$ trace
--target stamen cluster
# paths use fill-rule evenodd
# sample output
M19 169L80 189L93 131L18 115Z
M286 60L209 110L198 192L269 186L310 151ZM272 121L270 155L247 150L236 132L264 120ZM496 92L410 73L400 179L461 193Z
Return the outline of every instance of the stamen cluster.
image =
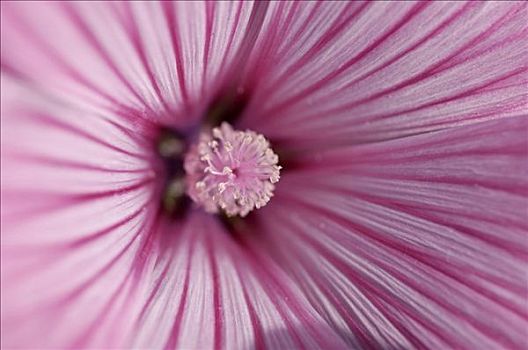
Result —
M281 166L278 165L278 156L274 153L265 137L252 131L236 131L228 123L224 122L220 127L213 128L211 133L202 133L197 145L193 146L185 159L184 165L187 175L187 192L194 201L203 207L207 212L216 213L221 209L229 216L239 215L243 217L256 208L260 208L267 204L273 195L274 185L279 180Z

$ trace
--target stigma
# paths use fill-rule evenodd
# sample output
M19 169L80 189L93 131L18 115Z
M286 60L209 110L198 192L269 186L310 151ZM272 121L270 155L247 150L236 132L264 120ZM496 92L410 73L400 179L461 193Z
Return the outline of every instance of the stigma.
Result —
M281 168L278 164L279 159L270 147L268 140L262 135L249 130L243 131L234 130L228 123L224 122L220 126L201 134L197 144L193 145L186 156L184 162L184 166L186 173L186 191L193 201L210 213L217 213L222 211L229 216L245 216L254 209L258 209L266 205L273 195L275 184L279 181Z

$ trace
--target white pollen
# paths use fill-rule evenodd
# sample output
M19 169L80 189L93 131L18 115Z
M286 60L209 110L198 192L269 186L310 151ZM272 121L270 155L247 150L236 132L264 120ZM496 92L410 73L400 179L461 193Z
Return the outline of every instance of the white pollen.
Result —
M247 145L251 143L253 141L253 137L252 139L251 135L245 135L243 139L243 144Z
M231 142L227 141L224 144L224 148L225 148L227 152L231 152L233 150L233 146L232 146Z

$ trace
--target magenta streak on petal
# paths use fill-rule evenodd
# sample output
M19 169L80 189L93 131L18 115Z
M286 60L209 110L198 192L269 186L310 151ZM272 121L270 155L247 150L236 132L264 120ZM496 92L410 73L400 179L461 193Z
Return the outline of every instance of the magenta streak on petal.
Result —
M274 29L273 37L271 41L276 41L278 38L280 43L281 39L283 39L278 36L278 33L281 33L288 32L293 23L293 20L294 16L298 9L298 7L302 6L302 3L298 2L294 2L290 7L288 11L288 13L286 17L282 22L282 24L277 25L277 29L275 31ZM280 13L283 8L283 6L281 6L281 7L276 11ZM318 2L314 7L317 8L322 3ZM278 48L274 48L277 49L278 51ZM257 74L259 73L254 73Z
M73 240L64 240L63 242L50 244L48 245L39 244L38 250L45 247L48 251L62 251L65 249L78 249L87 244L94 243L97 239L102 238L128 223L137 218L142 211L141 207L131 213L124 216L114 223L109 225L103 229ZM31 251L32 249L36 249L29 246L24 248L28 251ZM154 198L151 195L150 199Z
M72 290L68 291L63 291L60 298L46 305L40 305L40 307L52 310L56 313L58 309L70 306L74 299L78 298L96 284L96 281L101 281L103 276L107 274L116 263L123 258L134 242L139 236L140 231L144 225L142 225L136 233L116 256L115 256L101 268L85 281L81 283ZM110 299L111 301L114 296L118 294L118 290L122 288L123 281L121 285L119 285L117 290ZM134 270L130 270L128 274L125 277L126 280ZM94 322L97 323L100 318L95 318ZM37 312L36 308L33 312Z
M317 14L319 9L322 6L323 2L318 0L312 8L307 18L294 35L292 40L295 41L299 40L302 34L313 19ZM285 22L287 27L285 27L285 30L288 30L294 15L294 10L298 6L295 6L291 11L291 18L289 15ZM299 2L295 2L295 5L299 4Z
M431 174L428 178L423 174L399 174L395 173L391 174L378 173L376 168L366 169L368 165L379 167L381 164L373 164L374 160L382 162L383 166L403 167L413 162L417 164L421 161L434 161L440 157L436 154L411 154L417 149L416 145L403 146L399 144L397 152L381 156L372 151L367 151L366 146L356 147L353 152L351 148L343 148L332 153L325 153L324 165L309 163L314 160L303 159L302 169L308 172L303 176L322 176L318 173L330 171L345 171L357 165L356 174L370 176L402 179L421 180L432 179L450 184L468 184L468 179L456 174ZM485 147L466 149L442 149L441 159L447 159L468 156L474 157L483 156L514 155L520 157L525 154L525 141L514 139L502 146L492 145ZM525 194L528 189L506 182L497 183L496 179L490 179L475 176L471 179L471 183L515 193L519 192ZM420 141L420 147L428 149L445 146L445 141L432 138L427 138ZM472 136L492 140L496 132L495 128L475 131ZM346 164L342 162L343 157L354 157L354 164ZM528 114L510 118L520 120L528 117Z
M332 40L337 37L342 31L346 29L350 22L355 20L368 6L370 2L364 2L353 11L349 13L349 8L356 4L356 2L350 2L340 15L336 18L331 26L311 48L299 58L299 60L283 73L283 74L276 78L275 83L268 88L269 93L263 92L259 99L265 99L269 97L269 94L276 90L281 81L291 75L296 71L301 68L307 63L314 58L317 53L325 47L332 43ZM297 31L292 40L294 42L300 37L310 23L311 17L317 14L317 9L323 2L318 2L314 7L309 15L308 19L304 23Z
M485 242L500 248L519 258L526 259L528 258L528 252L525 248L514 243L506 242L497 238L489 237L483 235L477 230L455 224L444 219L440 219L430 215L428 215L416 209L410 208L404 209L395 203L385 202L385 206L402 211L416 217L441 225L451 227L456 230L464 233L470 236L475 237ZM504 304L503 306L508 307L513 312L518 313L518 310L513 306ZM365 198L374 203L379 203L373 198ZM440 213L447 213L449 212L436 209ZM486 294L487 291L483 290L479 290L482 294ZM461 217L470 218L469 215L461 215ZM524 291L518 290L519 294ZM473 219L477 219L475 216ZM498 282L496 283L500 284L502 283ZM476 290L479 287L475 287Z
M144 244L140 247L136 253L136 257L132 265L133 266L128 273L125 280L122 285L130 278L134 277L133 283L139 284L142 279L146 277L144 274L147 268L146 260L153 252L152 250L153 238L160 238L155 236L152 232L156 232L160 225L160 221L155 215L151 215L141 226L137 233L136 237L143 232L147 237ZM131 307L134 307L134 299L131 295L135 292L133 287L130 287L129 294L125 299L126 303L128 304L132 303ZM98 320L95 318L93 326L95 327ZM109 301L107 309L113 304ZM124 305L123 309L127 309ZM87 332L87 336L91 333ZM116 295L118 294L116 290Z
M364 289L365 292L378 296L384 299L385 295L379 291L375 286L375 281L370 282L348 266L345 261L342 261L332 255L331 251L320 244L312 238L305 234L301 231L297 230L298 234L308 243L313 246L316 251L320 253L322 257L326 258L331 264L338 268L348 276L360 289ZM400 332L406 335L408 340L415 346L418 348L425 346L421 342L404 329L398 322L393 322L395 321L391 314L385 310L385 307L377 300L371 297L369 301L374 304L389 321L391 321L393 326ZM347 323L351 329L356 329L357 327L355 323L359 320L353 320L349 317L346 318L353 324ZM422 322L417 316L416 320L423 324L430 330L434 332L434 327L430 327ZM348 312L344 309L342 309L342 314L347 316ZM369 346L370 341L361 345ZM401 312L401 305L398 305L398 311ZM411 311L408 315L414 317ZM338 218L336 222L340 222ZM390 300L388 296L386 300Z
M141 233L145 228L148 222L142 222L139 226L137 230L132 237L130 237L129 241L119 253L114 257L103 267L83 283L81 283L73 290L68 293L62 297L58 304L63 305L68 305L68 301L70 301L86 291L91 285L95 284L95 281L99 279L107 273L108 273L112 266L114 266L125 254L131 248L133 243L140 238Z
M339 300L338 296L335 295L329 291L329 287L327 283L321 278L319 278L318 274L313 274L312 278L316 284L325 294L336 308L341 311L340 314L343 318L352 333L353 336L359 338L361 346L359 347L362 349L375 349L376 345L371 342L367 336L364 331L357 325L358 320L354 318L351 312L347 311L346 307L343 302ZM357 343L355 344L348 344L353 348L357 348ZM298 254L301 254L301 250L296 252L296 257L299 258ZM306 264L307 271L309 270L309 266ZM288 270L289 266L284 268Z
M333 305L340 311L340 315L345 318L346 325L352 330L355 337L360 337L361 341L361 348L377 348L383 346L372 339L368 337L368 329L358 329L361 324L361 320L353 318L353 312L344 306L338 299L340 296L335 296L329 293L328 297L337 303ZM325 276L321 273L318 273L319 269L314 266L309 265L313 263L310 257L304 263L307 273L311 274L318 285L329 286L328 282L321 280ZM312 244L317 251L319 256L326 258L325 251L314 239L309 237L309 235L305 235L303 231L299 229L294 232L301 237L295 237L294 240L301 239L303 240L308 239L307 243ZM303 261L304 249L299 247L292 247L292 252L295 260ZM361 289L364 287L359 275L351 277L350 281L354 281L354 285ZM374 300L368 301L376 305L381 312L383 316L389 318L390 315L383 312L383 308L376 304ZM290 228L291 226L287 221L281 219L280 222L284 228ZM305 211L296 210L297 214L303 212L307 215L311 215ZM392 325L401 332L398 323ZM320 211L311 213L316 216L320 215ZM326 259L337 267L340 267L332 262L334 260ZM274 220L280 219L274 216ZM356 348L357 344L352 347ZM326 290L325 286L322 290ZM286 261L287 264L292 264ZM270 249L274 249L272 246Z
M155 302L161 287L164 281L164 278L158 278L153 285L149 294L142 306L138 314L136 321L135 327L136 329L141 328L142 324L149 309L153 304ZM150 230L149 235L157 238L162 239L164 234L167 234L170 226L174 230L175 228L170 225L166 222L157 217ZM164 266L160 275L166 277L175 259L176 254L171 254L169 258L166 262ZM191 247L188 251L192 252L192 244L193 240L190 240ZM178 241L176 242L170 242L176 244L181 243ZM160 231L158 234L158 230Z
M274 45L280 44L282 38L278 37L279 33L283 33L290 24L291 26L291 21L284 21L282 26L279 19L274 18L280 16L284 11L284 7L286 6L286 2L279 2L277 7L272 13L272 18L267 26L267 30L262 31L262 37L263 45L258 50L258 54L254 62L248 70L252 71L245 74L249 77L257 77L262 76L262 72L265 68L266 60L270 55L270 53L277 49ZM245 85L251 86L256 83L250 80L253 78L249 78ZM290 19L294 12L291 8L288 15ZM299 3L296 2L291 6L295 8Z
M247 73L246 70L248 69L247 65L248 59L254 47L256 41L260 33L264 20L266 16L269 4L267 1L259 1L253 3L253 7L250 16L246 31L244 36L233 61L231 65L232 69L226 74L229 78L229 88L237 88L241 81Z
M408 126L384 128L377 128L376 131L380 133L387 133L390 135L391 132L404 132L405 136L411 136L425 132L438 131L447 127L452 127L461 126L473 122L486 121L498 118L506 118L503 116L505 112L512 112L518 110L526 104L521 101L514 101L515 103L512 102L507 104L497 106L493 108L489 108L485 113L481 112L474 112L462 114L457 114L457 116L461 121L457 123L453 123L448 121L438 121L430 123L427 123L427 127L425 127L418 125L410 127ZM507 118L512 117L519 117L519 115L508 115ZM397 134L396 138L402 137L401 134ZM392 136L386 137L386 139L392 139ZM357 144L365 143L365 141L361 141ZM363 124L358 122L356 125ZM483 94L486 91L482 91Z
M459 185L466 185L471 184L483 186L490 189L520 194L524 195L528 194L528 190L525 188L518 189L518 184L499 184L482 180L477 178L469 183L467 180L464 180L457 177L451 177L443 176L440 178L435 178L435 182L454 186ZM400 180L423 181L425 180L423 176L409 174L403 175L392 174L394 175L375 174L376 178L387 180ZM335 190L337 189L342 190L350 191L338 186L325 185L324 188ZM478 156L486 155L486 152L477 152L469 155ZM394 166L398 166L398 161L388 161L384 164L388 165L392 163ZM475 219L484 220L489 220L486 218L471 216ZM466 214L459 214L467 217L472 217ZM410 157L404 160L411 160ZM456 158L456 154L451 155ZM514 155L514 153L509 153L510 155ZM432 176L429 180L433 180ZM517 155L523 155L519 153Z
M440 61L440 65L435 65L426 73L433 75L445 70L452 68L466 61L470 61L487 52L501 47L505 44L515 40L524 38L526 33L526 29L522 30L520 35L516 32L502 41L493 41L490 45L479 50L465 57L461 54L465 52L470 52L469 49L474 47L478 47L480 43L484 42L486 38L491 36L491 34L499 30L512 19L517 16L522 16L528 6L526 3L521 3L519 7L514 7L502 16L496 21L492 23L490 27L477 36L445 59Z
M266 36L263 40L264 44L259 50L259 54L256 61L255 66L258 67L262 67L263 62L262 61L268 56L274 40L277 36L277 32L279 32L280 24L273 16L269 25L269 30L262 32L262 36ZM283 13L286 2L279 2L276 10L279 14ZM246 74L249 76L256 76L255 72L250 74Z
M322 5L323 3L322 1L318 1L313 7L310 12L307 18L296 32L293 37L292 40L294 42L299 40L302 34L306 29L317 14L319 9ZM284 30L287 30L291 24L291 18L289 18L285 21L287 26ZM292 8L292 18L294 12ZM279 51L278 51L279 54L283 52ZM294 3L298 5L298 2ZM284 76L280 77L283 78Z
M440 34L445 30L449 28L450 24L454 23L458 19L467 11L471 8L480 4L477 2L468 2L467 4L442 22L438 26L434 28L429 32L424 35L422 39L419 40L411 46L405 50L399 53L390 59L379 66L367 71L362 75L356 79L355 79L346 85L346 88L349 88L355 84L376 73L389 66L400 59L418 48L432 38Z
M142 64L146 71L150 84L154 89L158 100L160 101L167 112L171 112L172 110L163 96L160 87L149 62L144 47L141 42L140 35L133 13L130 7L132 3L126 2L122 4L126 14L121 16L119 11L114 7L113 9L117 16L122 22L123 27L126 28L126 32L130 39L139 57Z
M14 17L13 26L19 27L21 32L36 46L52 58L51 61L55 63L55 66L80 84L88 88L88 89L101 96L109 102L109 105L105 107L107 108L117 109L125 111L131 111L130 107L123 104L93 84L83 75L75 69L66 61L50 46L45 44L45 43L26 21L22 16L18 15L16 10L14 9L10 11L10 15ZM18 75L28 80L32 80L32 78L16 68L9 66L7 62L2 61L2 67L8 66L9 70L17 72Z
M501 17L488 28L457 50L417 75L406 80L392 87L378 92L374 95L333 108L324 112L330 114L344 112L349 109L365 103L370 102L378 98L435 76L435 75L454 67L458 64L464 63L494 49L499 49L505 44L511 42L512 37L517 37L522 38L526 31L515 35L500 42L495 42L489 47L485 48L458 62L454 62L454 59L472 47L479 43L486 37L498 29L509 19L513 16L520 13L525 8L514 8ZM388 114L384 114L375 116L369 116L368 120L383 119L392 117L450 101L471 95L471 92L480 91L476 88L449 98L447 98L426 104ZM415 49L447 27L454 19L462 14L463 10L467 11L472 3L466 7L441 24L415 46L404 52L407 53ZM390 64L387 63L371 72L367 73L348 83L344 89L353 87L353 85L363 80L370 75ZM302 91L303 96L320 87L320 83L316 83L311 91ZM305 120L319 116L314 114L310 116L303 116L303 120ZM520 69L518 73L523 73L524 69ZM400 58L404 56L403 54L397 56ZM392 63L397 60L391 60ZM285 106L284 103L279 106Z
M343 302L339 300L339 298L330 291L330 287L321 279L314 275L314 281L317 287L321 289L327 297L337 309L341 311L340 313L349 329L355 337L357 337L361 345L361 349L370 349L375 350L376 344L375 346L365 333L357 324L358 320L349 312ZM401 328L397 330L402 331Z
M29 162L34 163L39 162L59 168L67 168L100 172L105 173L111 172L116 173L145 174L149 172L152 168L124 169L119 169L85 163L81 160L75 160L71 159L65 160L43 155L37 155L15 151L6 152L9 156L25 162Z
M108 225L108 226L93 233L88 234L78 238L65 240L61 242L47 243L40 243L34 246L30 245L25 246L24 248L26 252L34 252L35 254L45 248L47 253L56 253L65 252L70 249L79 249L89 244L94 244L98 239L106 237L114 232L119 228L137 218L142 211L141 207L130 214L128 214L116 222ZM31 269L24 269L22 268L17 270L18 277L24 274L30 274L34 271ZM49 263L56 261L56 254L51 254L48 261L41 261L41 267Z
M433 294L420 283L415 280L410 278L392 265L388 264L380 259L373 256L372 260L379 266L396 278L420 293L427 296L447 310L451 311L455 315L461 318L465 318L465 314L458 309L447 304ZM468 321L477 329L488 335L494 337L508 348L514 348L518 345L509 339L501 339L501 333L489 326L482 326L477 322L473 320ZM437 266L430 266L432 272L436 270L442 272L462 285L465 285L465 281L450 274ZM507 308L507 306L496 300L483 289L479 289L475 288L474 290L486 297L491 301ZM520 317L524 317L525 315L520 314L516 311L509 309L511 311L518 314Z
M295 300L291 294L278 283L272 272L267 269L264 264L257 265L259 262L251 261L252 265L255 269L257 274L262 274L268 279L267 283L263 287L267 289L267 293L273 304L277 306L281 304L276 294L287 296L288 299ZM290 318L288 318L285 312L281 307L277 307L277 310L281 317L282 321L286 324L288 332L292 337L299 349L303 349L305 348ZM297 313L298 318L302 318L302 310L299 309L292 303L288 306L299 313ZM239 270L238 266L235 266L238 272L242 281L244 277ZM278 289L279 293L276 293Z
M143 180L135 184L116 189L73 194L54 194L55 198L47 198L45 204L35 205L31 205L31 216L34 220L38 216L44 216L54 211L65 207L83 203L90 200L102 199L132 191L142 189L148 184L153 182L152 179ZM24 220L22 219L28 215L27 211L11 214L9 216L11 220ZM27 196L42 196L48 193L44 189L40 193L34 190L33 189L30 193L26 193ZM21 190L21 194L25 194Z
M102 145L116 151L132 157L145 160L149 160L151 158L143 154L135 153L119 147L107 141L97 137L91 134L87 131L73 125L65 123L65 122L46 114L38 113L40 114L35 113L28 115L43 124L52 125L67 132L70 132L86 139Z
M134 184L116 189L97 191L90 192L78 194L67 195L68 199L73 203L77 202L81 202L94 199L103 198L139 189L143 189L145 185L150 184L153 180L151 179L146 179Z
M214 316L214 349L222 349L222 340L223 318L223 313L221 307L221 291L219 279L218 274L218 268L215 256L213 244L211 241L212 237L208 237L207 244L207 253L211 266L212 275L213 283L213 294Z
M177 345L180 328L184 313L187 300L189 285L190 278L191 264L192 259L194 250L194 239L193 238L189 244L189 254L187 260L184 285L183 286L182 296L180 298L178 310L174 320L171 333L166 345L165 344L165 349L174 349Z
M404 213L427 221L433 223L452 228L462 233L491 244L494 246L505 250L521 259L528 257L528 252L525 247L516 246L513 242L507 242L491 237L483 235L478 231L469 228L454 224L444 219L439 219L434 216L426 214L428 207L421 207L420 210L415 208L402 206L399 202L387 200L387 199L374 196L369 196L363 193L342 189L338 189L349 195L359 199ZM423 264L430 264L425 260L428 256L422 256L419 251L414 252L410 250L403 245L399 246L397 241L381 239L380 243L390 246L395 246L411 255L418 260L423 260ZM493 281L495 284L507 287L519 294L524 293L523 289L508 285L495 277L475 272L474 274ZM512 305L503 304L503 306L508 308L515 313L520 312ZM477 290L483 294L487 292L476 285L472 285L473 289ZM326 190L334 192L337 188L327 187ZM456 214L467 219L469 215L460 214ZM460 277L453 275L452 277L462 282ZM438 213L444 213L439 209L434 210ZM323 190L326 187L320 186ZM329 210L327 215L331 215ZM437 268L442 270L442 267Z
M370 172L363 175L376 178L378 174L377 168L386 169L392 173L404 175L408 173L412 176L412 166L428 168L434 160L437 168L450 164L441 160L445 157L450 162L459 167L457 172L449 171L448 175L466 178L465 186L474 185L469 180L478 176L475 184L485 188L489 187L486 182L479 181L480 175L488 176L488 182L495 178L495 182L512 182L515 178L506 177L501 181L494 177L494 170L499 177L501 164L494 165L486 161L482 162L483 168L471 164L463 165L455 160L458 153L467 156L468 160L484 155L490 158L501 159L504 155L515 156L517 160L509 159L513 172L515 166L525 165L526 145L526 121L523 117L483 124L479 128L475 127L460 129L454 138L451 133L441 133L419 137L412 141L403 139L390 145L369 145L366 149L373 148L370 152L365 153L355 148L357 155L350 154L347 156L360 163L365 163L365 170ZM340 204L335 195L333 201L327 196L328 200L324 207L317 203L322 203L318 194L315 199L308 201L296 195L299 206L313 206L318 212L323 211L322 217L332 216L331 222L340 222L343 227L349 227L354 224L362 234L370 237L375 241L377 246L404 253L413 259L421 262L425 268L440 272L451 279L450 285L464 285L487 298L486 305L490 302L497 304L522 318L527 318L514 303L510 304L507 299L493 294L492 290L472 282L469 278L466 270L460 271L460 262L445 260L440 261L435 257L405 245L405 240L380 237L372 227L367 227L363 224L353 223L343 210L338 214L334 208L339 208ZM407 213L421 217L432 223L437 222L434 216L429 220L430 215L442 217L442 209L430 204L428 199L400 197L392 200L382 190L372 202L380 204L379 208L373 208L370 217L363 214L365 222L374 221L380 222L381 218L375 218L376 213L388 212L382 207L391 208L401 213ZM344 198L355 198L356 203L360 198L366 198L364 204L359 203L359 207L366 207L370 198L363 193L347 189L346 184L340 181L334 185L336 178L323 186L324 181L320 180L310 182L311 189L321 188L321 194L340 193L348 194ZM336 154L341 154L329 163L318 164L318 169L327 168L329 172L325 176L330 179L329 173L340 173L354 167L354 162L346 164L342 162L345 150L337 150ZM525 289L518 284L506 283L486 273L481 272L471 268L471 276L481 276L483 280L494 281L496 285L502 286L521 296L525 294ZM433 181L439 184L444 180L442 176L434 176L415 171L415 176L423 181L422 185L416 182L413 187L417 189L427 189L427 183ZM451 226L460 231L461 234L471 236L463 227L453 226L456 222L451 216L451 220L443 222L447 227ZM503 187L514 196L517 192L517 188L526 188L526 180L521 183L517 182L517 186ZM494 326L489 325L477 326L486 334L494 332ZM320 179L322 174L304 172L305 178ZM455 206L450 213L462 218L465 213L458 213ZM405 219L400 223L408 225L414 221L411 216ZM505 338L502 342L511 346L513 340ZM290 194L295 194L295 187L289 189ZM481 220L492 220L481 214ZM378 259L376 253L367 259ZM526 254L518 258L523 262L526 258ZM369 253L368 248L357 251ZM458 315L460 310L456 308L452 311ZM515 205L513 200L504 205ZM436 299L437 295L433 291L432 298ZM348 179L349 187L354 181ZM409 207L413 208L412 212L405 209ZM294 183L302 186L297 179ZM486 163L490 167L486 173ZM293 206L289 205L292 210L297 211ZM502 140L496 140L499 134ZM387 149L391 149L391 152L383 152ZM312 197L317 193L312 190ZM472 174L466 171L472 169ZM505 252L510 255L508 248ZM412 203L415 199L419 203ZM426 294L424 290L421 294Z
M344 72L351 66L355 64L361 60L373 50L380 45L407 23L414 17L424 10L429 3L427 2L419 2L410 10L397 22L382 35L371 44L347 62L334 71L330 73L313 85L290 97L285 101L274 106L269 110L262 113L267 114L274 114L297 101L303 98L307 95L319 89L327 83Z
M425 214L427 211L403 207L396 202L395 203L384 200L381 202L379 198L373 197L369 197L364 194L353 192L346 192L359 198L365 198L368 202L379 204L389 208L392 208L401 212L409 214L415 217L425 219L433 223L435 223L448 226L458 230L463 233L477 238L482 241L490 243L497 247L510 251L510 248L512 254L516 255L520 258L527 256L526 248L520 247L519 246L515 247L513 242L510 243L502 241L496 238L486 236L474 230L454 224L443 219L438 220L433 216ZM487 276L482 277L493 279L499 285L503 284L500 280L496 280L496 278ZM461 217L466 218L469 216L467 215L460 214ZM442 210L438 210L437 213L442 214ZM522 290L517 290L517 292L522 294ZM422 209L428 209L427 207ZM511 288L516 289L513 286Z
M138 217L138 215L142 212L141 208L128 215L123 217L124 218L102 230L87 236L80 238L75 241L68 244L69 248L77 249L82 245L84 245L113 232L113 231L134 219Z
M470 287L472 287L467 281L463 281L460 277L454 276L449 270L442 268L442 262L438 262L430 261L431 257L423 255L418 252L414 252L404 245L400 245L396 240L389 241L377 236L377 233L364 226L354 222L347 221L328 210L322 209L310 204L299 201L299 204L310 208L316 212L322 213L333 221L339 223L345 227L353 227L358 232L377 241L377 243L385 247L384 249L402 252L434 270L438 271ZM359 281L362 288L389 304L397 302L390 297L376 288L375 281L369 281L349 267L346 262L332 255L331 251L300 230L296 230L303 240L310 243L316 250L330 262L346 274L352 281ZM429 293L418 284L409 279L394 268L377 260L375 255L371 255L369 259L376 262L393 276L403 282L431 300L436 302L445 309L464 319L464 315L458 309L446 304L435 295ZM411 308L403 304L398 303L398 310L405 313L432 331L436 333L435 326L424 322L425 320L415 316ZM483 327L471 319L467 320L477 329L481 330L485 334L494 331L488 327ZM515 348L515 343L511 342L505 345L509 348ZM444 339L449 338L447 334L437 333ZM451 346L456 347L455 343L451 343ZM478 288L472 288L476 291L480 291ZM399 327L398 322L394 326ZM374 303L375 299L369 300ZM487 275L486 279L491 279ZM477 272L472 271L473 275ZM391 315L386 314L387 318ZM285 226L289 223L283 223Z
M206 20L205 44L203 56L203 73L202 71L203 79L202 83L201 92L202 96L205 95L205 90L209 83L207 80L207 74L211 44L213 25L215 18L216 2L212 1L205 2Z
M266 291L273 304L277 306L277 310L281 317L282 321L286 324L288 332L292 337L299 349L307 348L290 317L288 317L286 311L279 305L282 305L281 299L287 301L288 308L299 318L306 327L306 331L313 336L321 348L326 348L331 344L335 346L330 339L322 339L317 336L317 326L311 323L310 316L306 311L302 309L295 296L281 284L276 275L269 267L270 265L262 255L262 252L257 249L250 244L247 247L248 253L255 257L248 257L249 262L257 275L262 275L262 281L267 281L263 286ZM244 277L238 266L235 267L243 281Z
M100 313L100 315L94 319L81 335L76 338L78 339L74 341L71 346L72 349L77 349L86 347L87 343L93 335L99 328L101 324L107 320L110 314L110 310L118 306L117 299L124 290L127 283L130 281L134 271L134 269L130 269L127 273L124 279L119 284L115 291L109 296L107 302L104 304L103 309L104 311ZM129 296L125 299L131 299L130 295L133 291L133 289L129 287Z
M377 128L375 132L382 133L380 132L394 133L402 130L407 136L420 133L427 131L436 131L451 126L467 124L471 122L490 120L498 116L502 118L504 113L511 112L518 110L526 105L526 98L519 96L510 101L503 101L502 105L487 108L486 112L474 112L456 115L459 122L442 120L434 122L428 122L426 126L409 124L401 127ZM528 70L528 67L523 67L499 76L495 76L493 80L485 82L481 85L465 91L437 100L421 104L415 107L397 111L398 112L384 113L370 116L363 122L358 119L354 127L369 123L374 119L389 119L392 117L397 117L408 113L420 111L431 107L444 105L450 102L465 98L478 96L495 90L499 90L504 88L501 83L507 84L511 78L523 79L523 82L516 83L512 85L516 87L524 85L528 80L524 79ZM344 142L338 139L334 143L330 142L325 145L328 147L333 147ZM361 143L365 141L360 140L352 143ZM394 137L388 136L383 137L389 139ZM401 138L401 133L396 135Z
M375 116L369 117L372 119L384 119L407 113L418 111L429 107L442 104L466 97L478 95L478 94L486 91L485 89L493 86L498 83L513 77L520 76L522 77L527 70L528 72L528 66L523 68L518 68L505 74L486 81L481 85L447 97L430 102L419 105L415 107L387 114L382 114Z
M164 14L165 15L170 34L173 52L176 59L176 65L178 80L183 100L185 110L189 109L189 100L188 91L185 80L183 62L180 44L178 37L178 33L176 32L177 26L177 20L174 14L175 10L173 2L162 2L162 6Z
M252 302L248 294L247 288L242 283L242 289L244 297L244 300L247 306L251 321L251 325L253 330L254 338L254 344L255 350L262 350L266 349L263 332L262 325L259 319L258 315Z
M236 29L237 29L239 25L242 12L242 7L244 3L243 1L238 2L238 6L235 18L235 22L233 26L229 35L229 38L225 55L223 56L222 61L220 66L221 72L227 64L228 51L229 53L232 49L233 43L236 33Z
M129 91L133 95L145 106L149 106L147 102L134 88L124 76L101 43L98 40L94 34L87 25L82 18L74 8L71 3L63 2L61 4L64 10L67 14L67 18L71 20L75 27L79 29L79 31L86 39L89 44L93 46L94 50L96 51L111 70Z
M433 77L436 74L454 67L458 64L464 63L473 58L479 57L483 53L488 51L494 47L498 47L502 46L502 42L495 42L492 47L488 48L476 53L465 60L457 63L447 64L459 55L478 43L484 38L496 30L514 14L520 11L515 9L507 13L494 23L486 30L458 50L438 62L421 73L394 86L378 92L374 95L368 97L358 101L354 101L350 103L329 111L329 113L339 112L364 103L370 102L380 97L391 93L414 84L425 79ZM363 79L369 75L366 75L351 82L347 87L350 87ZM448 23L443 23L434 31L441 29L446 25L451 22L451 17ZM426 41L436 33L432 33L432 35L425 38L420 44ZM461 11L455 16L457 17L463 12ZM398 112L398 114L405 113L408 111L404 111L402 112ZM511 39L507 39L503 42L507 42ZM446 101L438 101L439 104ZM389 115L389 117L394 115Z
M411 308L401 302L397 299L388 295L382 291L376 280L371 277L364 276L353 268L345 261L333 255L331 251L318 242L313 238L306 234L298 228L294 231L307 243L322 257L330 263L346 276L349 281L354 281L354 285L364 292L370 303L376 306L381 314L390 321L394 320L384 306L385 302L393 305L397 308L398 312L412 318L421 324L430 331L443 338L448 336L436 328L434 324L431 324L427 318L422 318L416 315ZM350 227L351 222L344 222L339 218L332 216L332 220L338 220L334 222ZM401 332L403 330L398 322L394 322L392 325ZM455 343L452 341L450 347L455 347ZM366 232L360 231L358 232L363 234ZM283 225L288 224L283 221ZM329 214L326 211L324 215ZM342 312L347 313L344 309Z
M455 225L453 223L442 220L439 221L433 217L426 214L427 212L423 210L413 209L408 209L399 205L392 204L384 199L382 201L378 198L368 196L359 192L345 191L348 195L353 196L359 199L363 199L369 202L397 210L402 213L408 214L418 218L424 219L430 222L450 227L470 236L474 236L484 241L507 250L521 258L526 258L528 253L523 247L515 246L506 242L484 236L477 231ZM376 237L375 231L369 231L372 238L379 241L380 244L389 247L394 247L400 251L404 251L410 256L430 267L442 272L456 280L463 283L482 294L487 296L492 297L487 291L478 286L466 281L464 282L460 276L454 275L440 263L447 264L444 262L430 262L431 257L423 254L418 251L414 251L408 248L403 244L395 240L388 240L380 237ZM520 294L524 294L524 289L506 284L498 278L477 272L472 272L475 276L479 276L496 284ZM499 301L503 307L507 308L514 313L521 315L514 305L508 305ZM324 212L331 217L335 216L329 211ZM368 228L361 226L360 230L368 231ZM455 265L450 268L456 268ZM464 217L466 215L459 215Z
M150 207L142 207L139 212L149 210L150 210L150 214L146 219L144 234L142 236L143 241L135 257L134 264L136 271L136 276L137 280L141 280L143 271L147 268L148 259L156 253L156 243L163 238L158 235L161 224L160 211L159 204L154 200L150 200ZM151 196L151 199L155 199L159 198L160 193L156 193Z
M107 121L132 140L133 140L137 147L145 150L148 155L147 157L153 162L155 157L151 153L152 142L159 137L159 125L154 123L150 120L142 118L139 116L136 117L137 113L122 115L124 114L118 113L126 121L133 121L132 126L127 123L118 123L117 121L105 118L104 116L100 116L103 120Z
M150 308L156 300L157 294L162 286L164 279L159 277L153 285L152 289L145 301L141 309L137 318L135 327L136 329L141 328L143 320L144 320L146 315ZM174 260L174 255L167 262L161 272L161 276L166 276L169 271L171 264Z

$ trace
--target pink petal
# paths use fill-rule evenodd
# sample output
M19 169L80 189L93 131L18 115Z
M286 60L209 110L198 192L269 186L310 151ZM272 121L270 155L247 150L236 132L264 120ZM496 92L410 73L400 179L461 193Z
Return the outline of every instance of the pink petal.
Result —
M429 348L523 348L528 321L526 298L528 245L526 241L528 177L528 119L521 117L500 120L392 141L308 155L297 171L287 173L278 185L277 196L269 206L259 211L254 225L266 234L250 240L251 246L263 256L271 256L301 285L314 306L353 347L396 348L424 347Z
M255 57L266 57L265 61L255 58L255 74L247 78L252 82L253 98L243 117L242 127L250 127L283 144L294 148L328 146L329 140L336 144L349 144L393 138L464 124L516 115L526 108L526 56L528 52L526 4L521 2L465 3L395 2L351 3L341 2L320 4L315 2L301 6L279 3L270 10L254 53Z
M244 36L253 5L248 2L218 2L168 3L148 2L68 3L52 2L32 3L2 3L2 66L4 70L30 81L69 102L115 112L129 113L133 111L148 119L176 125L184 125L200 117L210 100L216 97L230 62L234 60Z
M1 193L2 345L6 347L23 346L56 347L90 345L100 347L116 346L123 343L128 317L128 310L117 312L117 308L128 307L127 294L133 294L134 279L131 271L144 240L143 233L151 225L157 202L152 200L158 190L155 181L156 164L152 161L147 138L130 132L103 116L61 103L38 89L30 88L19 80L2 74ZM98 327L103 330L92 335L92 329ZM121 316L123 320L116 323L116 318Z
M138 329L132 333L134 347L165 348L217 348L234 349L257 348L318 348L331 349L344 348L344 344L330 327L317 314L302 295L300 291L276 265L259 266L253 257L234 241L213 216L195 212L189 218L181 231L167 227L159 237L163 237L149 270L145 272L147 297L143 309L136 319Z

